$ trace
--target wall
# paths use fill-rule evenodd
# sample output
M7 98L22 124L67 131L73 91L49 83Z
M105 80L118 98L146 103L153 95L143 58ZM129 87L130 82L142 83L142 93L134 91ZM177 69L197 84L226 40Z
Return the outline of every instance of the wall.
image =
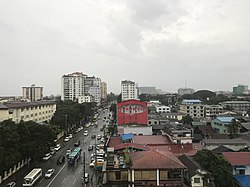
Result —
M148 125L148 111L147 104L148 103L135 100L126 100L128 101L124 101L117 104L118 124L119 125L129 124Z
M0 122L5 120L9 119L9 113L8 109L3 109L5 110L0 110Z
M194 175L191 179L191 186L194 187L203 187L203 180L201 176L199 175ZM200 179L200 183L194 183L194 178L199 178Z

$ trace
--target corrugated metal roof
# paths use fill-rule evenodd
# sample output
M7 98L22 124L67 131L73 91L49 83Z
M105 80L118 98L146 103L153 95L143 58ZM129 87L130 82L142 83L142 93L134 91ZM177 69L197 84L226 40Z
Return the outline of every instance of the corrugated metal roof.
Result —
M133 139L134 135L131 133L127 134L122 134L122 141L129 140L129 139Z
M229 123L235 118L233 117L218 117L215 119L217 119L222 122L225 123Z
M184 99L183 102L188 103L200 103L202 102L198 99Z
M223 155L229 163L233 166L237 165L246 166L250 166L250 152L225 152L221 154L223 154Z

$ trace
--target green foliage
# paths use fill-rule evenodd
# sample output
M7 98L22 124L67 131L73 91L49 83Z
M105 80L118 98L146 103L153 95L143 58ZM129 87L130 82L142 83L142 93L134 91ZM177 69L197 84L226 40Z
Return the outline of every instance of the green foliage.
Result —
M118 96L119 95L115 95L115 94L111 92L111 93L107 95L107 101L110 102L117 100Z
M31 121L27 122L22 121L16 125L13 121L7 120L0 123L0 175L4 171L17 164L18 162L27 157L30 157L34 159L39 159L49 150L50 146L53 146L56 135L53 130L46 125L41 125Z
M207 150L200 150L202 151L198 151L194 158L201 166L209 172L211 173L214 178L214 183L215 181L216 186L225 187L232 186L232 175L230 167L227 161L220 155L215 154L211 151Z
M72 101L62 101L57 104L57 109L53 117L52 116L51 124L54 125L58 126L61 129L66 130L68 127L68 129L74 124L79 124L80 121L86 118L88 118L93 117L94 113L94 109L95 105L94 103L84 103L80 104Z
M191 118L188 114L187 116L184 116L181 121L182 121L183 124L192 124L193 118L192 120L192 116Z
M114 115L114 119L118 118L117 117L117 105L115 104L111 104L110 109L110 110L113 114Z
M230 99L226 96L221 94L217 95L213 92L208 90L202 90L198 91L192 94L187 94L182 96L181 99L181 100L186 99L199 99L205 104L211 104L209 105L215 104L219 104L221 102L229 100Z
M232 138L239 133L240 123L235 119L233 119L231 123L228 125L227 130L229 134L230 137Z

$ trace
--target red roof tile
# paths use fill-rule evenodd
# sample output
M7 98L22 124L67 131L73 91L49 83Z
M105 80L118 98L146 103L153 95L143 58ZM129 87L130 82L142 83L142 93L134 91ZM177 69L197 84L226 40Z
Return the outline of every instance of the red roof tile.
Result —
M189 155L187 156L192 156L196 154L198 150L201 150L200 147L196 147L196 145L192 144L170 144L168 145L157 145L159 146L152 145L154 146L149 145L149 149L150 148L153 150L165 151L169 151L173 153L176 156L180 156L184 154Z
M118 150L127 148L131 147L130 148L140 149L142 150L146 150L149 148L144 145L132 143L122 143L122 144L114 146L114 150Z
M114 147L118 145L122 144L122 141L120 136L116 137L111 137L108 144L108 147Z
M165 135L137 135L139 136L134 136L134 143L146 145L155 144L155 145L164 144L170 144L172 143L170 139Z
M151 150L150 151L146 151L134 152L131 153L132 169L170 169L177 168L181 169L182 168L186 168L176 156L175 156L170 152L166 152Z
M226 152L222 153L227 161L232 165L234 166L235 165L248 165L249 167L250 163L250 152Z

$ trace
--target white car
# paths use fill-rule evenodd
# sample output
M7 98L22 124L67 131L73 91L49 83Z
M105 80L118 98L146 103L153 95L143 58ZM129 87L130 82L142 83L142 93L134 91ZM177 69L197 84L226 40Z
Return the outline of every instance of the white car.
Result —
M73 136L72 134L69 134L69 137L70 139L74 137Z
M48 153L44 155L43 160L48 160L52 157L51 153Z
M89 167L94 167L95 165L95 161L92 161L89 165Z
M84 136L88 136L88 131L84 131Z
M45 177L46 178L51 178L54 173L55 173L55 169L50 169L46 172Z
M70 140L69 137L65 137L64 142L68 142Z
M53 148L57 151L61 148L60 144L58 144Z

